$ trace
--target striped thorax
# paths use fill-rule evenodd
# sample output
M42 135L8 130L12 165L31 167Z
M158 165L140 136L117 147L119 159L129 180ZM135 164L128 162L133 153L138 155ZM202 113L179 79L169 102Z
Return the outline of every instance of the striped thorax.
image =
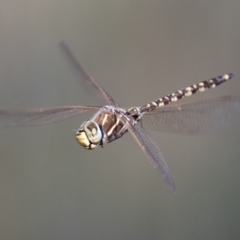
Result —
M80 145L87 149L94 149L99 145L103 147L103 145L119 138L127 131L124 120L123 121L122 116L126 114L126 110L118 108L111 106L104 106L88 121L84 122L76 132L76 138Z

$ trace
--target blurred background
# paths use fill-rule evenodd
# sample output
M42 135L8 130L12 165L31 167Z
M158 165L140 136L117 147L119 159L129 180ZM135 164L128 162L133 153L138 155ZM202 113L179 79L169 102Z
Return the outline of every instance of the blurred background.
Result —
M76 143L74 129L78 128L81 122L91 117L91 113L51 125L39 127L0 129L0 240L52 239L63 240L86 239L103 240L138 239L196 239L220 239L240 239L240 176L240 157L239 139L240 129L238 124L226 131L205 136L183 136L151 131L150 133L159 145L168 163L178 190L177 195L170 192L129 134L110 144L92 151L85 150ZM0 109L34 107L51 107L65 105L99 105L92 95L82 89L78 78L68 60L59 47L61 39L67 42L76 56L80 59L95 78L116 100L123 107L140 106L181 88L208 78L232 71L237 74L234 79L218 88L191 97L181 102L185 102L226 95L240 95L240 73L239 69L240 57L239 44L240 40L239 15L240 1L234 0L168 1L98 0L41 1L29 0L0 0Z

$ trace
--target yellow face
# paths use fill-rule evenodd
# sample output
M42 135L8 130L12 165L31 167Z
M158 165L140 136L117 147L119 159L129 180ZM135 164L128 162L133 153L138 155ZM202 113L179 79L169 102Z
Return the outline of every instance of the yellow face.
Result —
M93 121L87 121L83 123L77 131L76 134L76 138L80 145L87 149L93 149L95 148L101 143L103 136L102 132L98 125L98 124Z

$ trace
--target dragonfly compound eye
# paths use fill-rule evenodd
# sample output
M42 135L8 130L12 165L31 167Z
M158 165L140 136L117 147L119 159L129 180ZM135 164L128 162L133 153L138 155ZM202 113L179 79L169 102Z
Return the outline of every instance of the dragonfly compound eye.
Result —
M85 121L80 127L76 133L76 138L80 145L88 149L94 149L101 142L102 138L102 132L100 128L96 122L92 121Z

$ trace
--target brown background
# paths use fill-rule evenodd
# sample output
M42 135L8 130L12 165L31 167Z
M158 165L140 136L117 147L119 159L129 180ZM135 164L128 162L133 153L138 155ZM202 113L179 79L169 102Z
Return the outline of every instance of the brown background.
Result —
M66 121L42 127L0 129L0 240L55 239L59 240L86 239L118 240L123 239L169 239L220 240L240 238L240 179L239 174L240 170L239 125L217 135L203 136L177 136L165 133L155 132L151 133L161 148L167 160L178 189L176 196L168 190L161 179L152 168L129 134L102 149L87 151L80 147L74 139L74 130L91 115L87 114ZM178 89L222 73L234 71L237 76L231 81L218 88L184 100L189 101L224 95L240 95L240 50L240 0L163 1L103 0L68 1L26 0L15 1L3 0L0 3L0 108L47 107L63 105L77 105L98 104L92 97L82 89L73 70L59 48L59 42L64 39L95 78L124 107L144 104Z

